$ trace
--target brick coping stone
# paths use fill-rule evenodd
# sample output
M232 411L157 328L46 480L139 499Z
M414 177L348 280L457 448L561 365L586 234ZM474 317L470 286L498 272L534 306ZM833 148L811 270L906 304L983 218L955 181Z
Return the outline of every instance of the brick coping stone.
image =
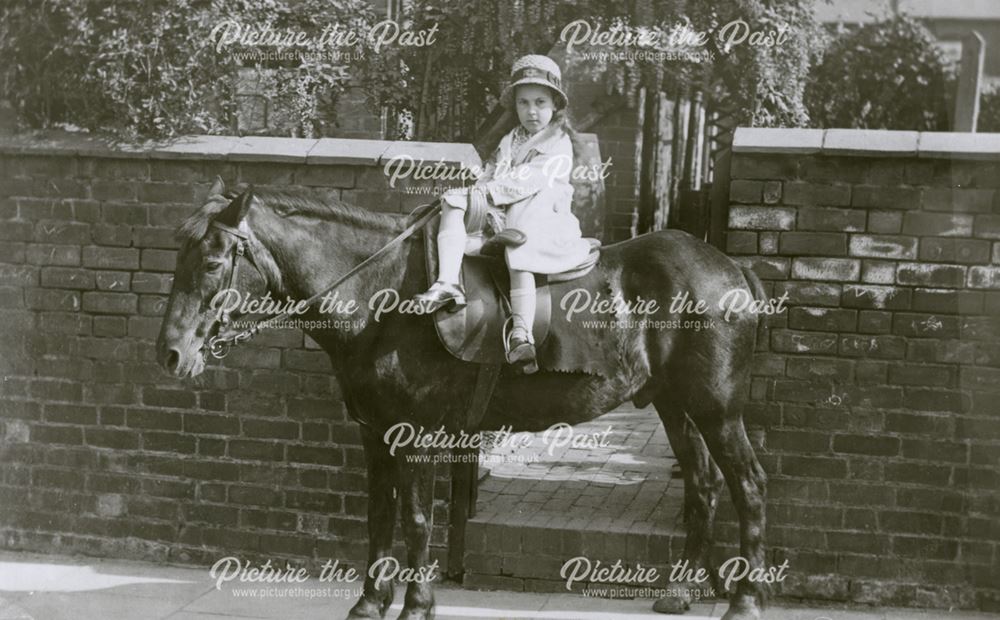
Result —
M314 164L383 165L395 155L408 154L415 160L440 162L454 166L475 167L481 165L481 159L471 144L328 138L313 139L272 137L194 135L159 141L148 141L134 144L117 142L84 134L54 131L38 131L0 136L0 154L82 156L111 158L150 159L220 160L238 162L272 162Z
M762 154L818 154L836 156L911 156L929 158L1000 160L1000 133L925 132L851 129L754 128L741 127L736 129L733 144L733 153Z

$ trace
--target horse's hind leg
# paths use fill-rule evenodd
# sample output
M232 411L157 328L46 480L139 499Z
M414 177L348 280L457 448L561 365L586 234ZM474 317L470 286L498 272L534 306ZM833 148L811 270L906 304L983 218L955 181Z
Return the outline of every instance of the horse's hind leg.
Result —
M384 558L391 557L396 516L395 482L395 461L389 454L387 447L380 437L365 426L361 426L368 479L368 529L369 541L368 566L371 567ZM393 602L394 590L392 582L384 583L373 578L370 569L365 579L362 596L350 611L349 620L362 619L382 619Z
M684 480L684 504L683 513L686 535L682 559L692 571L704 570L706 575L712 575L711 557L714 517L723 480L721 472L712 459L700 433L681 406L677 404L670 390L664 390L653 401L664 426L674 454L680 465ZM654 611L665 613L684 613L698 597L698 591L707 589L711 580L700 583L690 581L669 584L670 594L656 601L653 607Z
M722 405L718 393L706 389L701 396L704 407L692 415L724 477L739 517L740 527L740 552L748 568L747 575L766 575L764 546L766 475L759 463L748 439L741 416L741 401L737 397ZM759 620L764 602L764 587L757 576L757 580L745 578L738 580L730 598L730 606L722 620Z
M426 449L397 454L397 463L402 523L407 550L407 563L415 578L409 580L399 620L431 620L434 615L434 601L433 588L430 581L437 576L436 571L431 571L429 560L429 546L433 524L433 496L435 467L433 461L426 462L408 461L407 456L425 457L431 455Z

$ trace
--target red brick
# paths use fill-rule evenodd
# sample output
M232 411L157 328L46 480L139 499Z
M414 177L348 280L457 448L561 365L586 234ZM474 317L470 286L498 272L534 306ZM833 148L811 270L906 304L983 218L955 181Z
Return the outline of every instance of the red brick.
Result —
M174 272L176 265L176 257L177 253L175 251L154 249L142 249L141 268L146 271Z
M67 222L55 220L45 220L37 223L34 230L33 240L37 243L82 245L90 242L90 225L85 223Z
M960 370L960 386L965 389L981 390L995 392L1000 390L1000 369L996 368L986 368L962 367Z
M131 290L137 293L145 293L168 294L171 289L173 277L172 274L156 273L137 272L132 274L131 285Z
M763 202L766 204L776 204L781 200L782 190L782 183L778 181L765 181L763 188Z
M180 243L175 238L175 229L168 227L135 227L133 240L135 247L145 248L145 247L169 249L176 249L180 247Z
M82 429L76 426L49 426L33 425L30 430L30 441L49 444L81 445L83 436ZM41 477L41 471L36 469L33 473L33 483L42 486L54 486ZM75 487L71 485L66 488L82 488L82 475L72 472L80 476L80 485ZM62 484L55 484L56 487Z
M863 183L868 179L871 160L853 156L838 156L816 155L799 159L802 178L825 181L836 182Z
M899 233L902 228L902 219L903 213L899 211L873 211L868 211L868 221L867 230L872 233L893 234Z
M343 454L341 450L335 447L329 446L320 447L298 446L293 445L288 447L288 460L292 462L338 466L343 465Z
M778 329L772 331L771 348L776 352L826 354L837 353L837 334L824 334L805 332L797 332Z
M132 244L132 226L125 224L111 224L97 223L92 226L91 233L92 242L96 245L103 246L110 246L127 247Z
M153 181L173 181L185 183L195 183L207 179L204 162L196 161L170 161L152 160L149 165L149 179Z
M947 237L967 237L972 235L973 219L971 215L966 215L942 213L916 212L904 214L902 234L922 236Z
M851 204L851 186L846 184L820 184L808 182L790 181L784 184L783 197L784 204L795 205L824 206L845 206Z
M49 265L76 266L80 265L81 259L81 252L79 246L52 245L50 244L31 244L25 246L25 259L27 263L38 265Z
M893 532L932 535L941 533L943 521L941 515L903 511L882 511L879 516L882 527L885 531Z
M991 254L991 245L989 241L981 240L959 239L928 238L921 240L920 259L925 261L940 262L979 263L989 263Z
M236 440L231 440L228 445L228 455L233 458L240 459L265 460L278 461L283 460L284 449L283 445L262 441Z
M124 450L138 449L138 433L123 430L104 428L84 428L86 444L91 446Z
M796 216L796 209L770 206L732 206L729 211L729 227L733 229L762 230L793 230Z
M862 334L887 334L891 332L891 326L892 316L890 312L866 310L862 310L859 314L858 321L858 332Z
M896 284L896 263L892 261L882 260L863 260L861 263L861 281L873 284Z
M889 367L889 383L901 385L953 387L956 383L954 367L945 365L932 365L898 364Z
M91 180L91 198L100 201L135 201L138 194L137 183L129 181L98 179Z
M792 307L788 313L788 324L790 328L814 331L826 331L843 332L856 330L857 312L852 310L832 308Z
M850 244L850 255L864 257L902 259L915 259L917 254L917 239L910 237L879 235L851 235Z
M195 407L195 396L192 392L184 390L171 390L148 387L143 389L143 403L150 406L159 407L182 408L189 409Z
M126 425L130 428L181 431L181 414L177 412L153 409L144 409L128 408L126 411Z
M762 200L763 182L759 181L737 180L730 181L730 192L729 197L731 202L741 203L760 204Z
M962 413L968 411L971 406L971 401L967 393L952 390L932 389L921 389L913 388L907 390L904 396L904 404L907 408L919 411L934 411Z
M853 372L853 362L849 360L843 360L815 357L793 357L788 359L786 369L787 377L803 379L819 379L837 382L846 382L850 380Z
M80 293L76 292L56 289L29 289L25 291L25 302L28 308L42 310L52 310L77 311L81 308Z
M969 286L972 288L979 288L1000 289L1000 266L970 266L968 276Z
M897 335L922 338L937 338L946 339L959 337L960 325L957 317L951 316L941 316L934 314L910 313L899 312L895 314L893 333Z
M842 336L840 342L840 355L854 357L867 357L881 359L902 359L906 351L906 343L905 339L893 336Z
M841 285L835 284L792 281L776 282L774 293L777 298L787 294L789 305L832 306L840 306Z
M734 231L729 231L726 235L726 252L729 254L753 254L757 253L758 241L758 236L756 232Z
M953 422L950 416L912 413L889 413L886 417L885 430L889 432L911 434L939 436L944 435L950 436L953 431Z
M82 269L57 267L43 267L40 272L41 278L41 285L44 287L73 289L84 290L93 289L95 284L94 272Z
M864 231L867 214L865 210L857 209L846 209L826 207L800 207L798 211L797 230L804 231L822 231L841 232Z
M949 289L930 289L918 288L913 290L913 310L923 312L935 312L953 314L981 314L983 310L983 296L981 292Z
M88 246L83 249L83 265L90 268L105 269L133 270L139 268L139 251L133 248L117 248Z
M995 191L991 189L983 189L940 187L927 187L922 190L922 208L931 211L941 211L965 213L991 213Z
M858 207L865 207L885 209L895 209L914 210L919 208L920 202L919 189L910 187L889 187L858 185L853 187L852 198L852 205Z
M792 262L792 277L796 279L827 281L858 281L860 274L860 261L852 259L834 258L810 258L795 258Z
M148 211L146 205L124 203L104 202L101 208L101 218L102 222L109 224L144 225L148 223Z
M781 254L802 255L837 256L844 256L847 252L846 234L838 233L806 232L783 232L780 236L779 250Z
M1000 239L1000 215L976 215L974 223L974 236L978 238L995 239Z
M782 455L780 459L782 474L796 477L841 479L847 476L847 462L842 458L830 458L815 456L802 456Z
M789 270L789 259L777 257L762 257L736 256L734 258L739 264L752 270L760 278L764 280L782 280L787 279Z
M879 437L855 434L853 435L838 435L833 438L833 450L838 453L861 454L876 456L893 456L899 454L900 448L900 439L893 437Z
M910 308L910 290L905 288L873 285L855 285L849 284L844 286L841 305L846 308L880 309L887 310L904 310Z
M140 183L138 195L141 202L150 203L179 203L192 204L194 198L193 187L189 184L161 183Z
M933 263L900 263L897 269L897 282L904 285L949 288L962 288L965 283L966 270L964 266Z
M90 312L108 314L132 314L136 312L138 306L137 302L138 298L135 294L129 293L91 292L87 292L83 294L83 311Z

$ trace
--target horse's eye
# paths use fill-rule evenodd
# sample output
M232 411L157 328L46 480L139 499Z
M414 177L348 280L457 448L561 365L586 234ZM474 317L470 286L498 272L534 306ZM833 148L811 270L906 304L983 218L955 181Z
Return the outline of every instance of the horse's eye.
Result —
M223 264L221 261L210 261L206 263L206 271L211 273L218 272L222 268Z

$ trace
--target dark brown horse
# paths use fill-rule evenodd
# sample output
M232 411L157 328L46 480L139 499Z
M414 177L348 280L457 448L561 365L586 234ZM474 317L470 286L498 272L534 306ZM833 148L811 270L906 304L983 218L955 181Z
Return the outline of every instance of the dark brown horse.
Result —
M526 376L503 371L480 429L541 430L559 422L578 423L592 419L631 399L641 406L654 403L684 474L687 535L683 557L692 568L709 570L714 512L723 481L728 485L740 522L740 552L752 569L764 569L765 477L747 437L741 417L760 317L743 311L726 319L716 302L727 290L762 299L763 292L758 279L716 249L680 231L661 231L605 247L598 268L623 299L660 300L660 308L647 319L666 321L696 318L715 321L708 330L623 327L627 351L613 376L542 372ZM309 335L328 353L349 412L361 427L369 479L369 564L391 555L397 507L400 503L409 566L414 569L428 565L432 517L433 463L421 463L410 456L423 451L412 447L390 455L382 436L389 427L403 420L426 429L445 427L457 431L471 402L478 366L452 358L439 342L430 317L393 312L374 321L366 301L377 291L391 287L405 300L428 284L420 236L408 240L340 286L338 298L360 300L350 328L309 331ZM173 286L157 345L160 363L177 378L201 373L207 339L218 326L208 301L228 283L235 262L242 263L234 287L249 293L305 299L321 290L394 238L409 223L406 217L377 214L343 204L329 204L291 192L249 190L223 198L224 188L218 179L209 201L180 228L185 241L179 254ZM393 587L369 577L349 618L382 618L393 600ZM759 619L764 595L760 582L742 578L734 590L725 619ZM410 582L400 619L432 618L434 601L431 584ZM680 594L656 601L655 610L679 614L688 608L698 583L670 584ZM668 300L682 293L708 302L707 312L697 317L669 312ZM248 251L240 258L233 249L242 234ZM303 319L322 319L315 307Z

